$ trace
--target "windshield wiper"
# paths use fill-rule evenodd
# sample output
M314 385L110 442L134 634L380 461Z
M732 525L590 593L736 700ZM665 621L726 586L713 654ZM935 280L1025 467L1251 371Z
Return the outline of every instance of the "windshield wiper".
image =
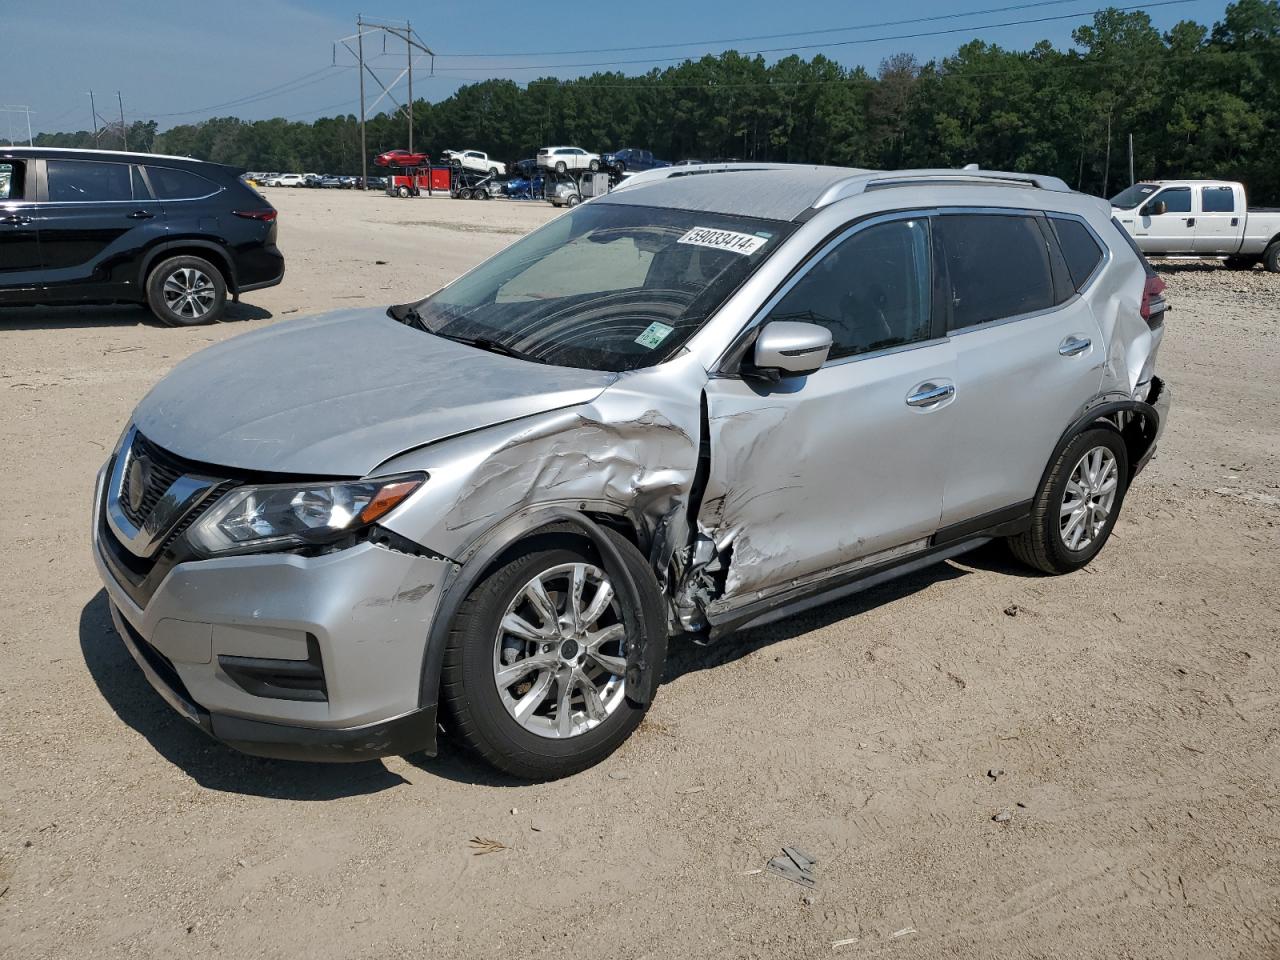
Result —
M542 364L549 363L545 359L491 339L483 337L467 337L442 333L437 331L429 331L435 335L456 342L466 344L490 352L514 358Z

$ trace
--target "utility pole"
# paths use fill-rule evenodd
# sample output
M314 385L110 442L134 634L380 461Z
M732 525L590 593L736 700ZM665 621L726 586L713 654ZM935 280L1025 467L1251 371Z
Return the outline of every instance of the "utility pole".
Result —
M94 138L95 146L97 146L99 142L99 132L97 122L97 118L96 107L94 99L94 93L90 89L89 94L91 102L91 109L94 131Z
M125 123L121 91L117 91L118 102L119 106L121 128L123 149L126 153L128 151L127 136L127 129Z
M413 99L412 86L413 58L415 49L431 57L434 63L434 52L422 43L408 21L402 26L366 20L361 13L357 15L357 34L338 40L356 59L359 78L361 108L360 113L362 167L362 189L367 189L367 114L386 96L405 112L408 120L409 151L413 151ZM386 33L406 41L407 58L406 66L389 86L383 83L376 73L365 61L363 54L363 35L375 32L384 33L384 49ZM365 76L366 72L383 91L371 104L367 104L365 97ZM408 106L400 104L390 90L408 75ZM350 44L351 40L357 41L354 50Z
M1132 187L1136 182L1134 160L1134 146L1133 135L1131 132L1128 137L1129 155L1129 162L1130 184Z
M413 131L414 125L413 108L414 104L412 83L413 77L412 44L410 40L411 32L411 27L407 19L405 32L408 78L408 152L413 153Z
M358 13L357 22L357 29L358 57L359 63L358 67L360 96L360 121L362 173L361 182L361 189L367 191L368 187L367 180L367 155L366 132L365 97L363 46L363 26L361 17Z

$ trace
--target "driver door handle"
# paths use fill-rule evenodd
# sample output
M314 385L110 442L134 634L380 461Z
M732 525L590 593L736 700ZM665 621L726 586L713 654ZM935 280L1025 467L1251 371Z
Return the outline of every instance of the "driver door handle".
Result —
M906 398L907 405L914 407L932 407L953 396L957 390L953 384L942 384L926 383L919 386L916 391Z
M33 222L35 218L19 214L13 214L0 218L0 223L20 225L28 224Z
M153 219L155 215L148 211L143 209L139 209L127 215L129 219L142 220Z

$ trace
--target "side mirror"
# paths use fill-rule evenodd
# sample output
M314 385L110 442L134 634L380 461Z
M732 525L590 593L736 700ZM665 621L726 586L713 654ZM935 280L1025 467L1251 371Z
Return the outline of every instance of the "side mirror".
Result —
M1161 200L1157 200L1147 204L1142 211L1143 216L1158 216L1167 213L1167 205L1165 201Z
M812 323L780 320L766 323L755 342L749 373L764 379L775 381L786 375L808 375L820 369L826 360L832 344L832 334L827 328Z

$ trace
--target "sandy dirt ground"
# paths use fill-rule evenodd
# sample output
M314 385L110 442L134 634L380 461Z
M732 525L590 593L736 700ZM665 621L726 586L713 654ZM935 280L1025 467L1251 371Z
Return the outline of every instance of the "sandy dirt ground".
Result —
M253 294L218 328L162 329L138 308L35 309L0 313L0 956L24 960L100 957L846 957L1280 958L1280 276L1189 266L1165 270L1173 306L1160 365L1176 404L1160 453L1130 495L1112 541L1089 569L1061 579L1027 575L995 548L710 648L677 648L650 716L630 742L601 766L566 781L531 786L505 782L445 743L441 758L409 757L352 766L301 765L242 757L189 729L148 686L114 634L88 550L91 481L140 396L180 359L211 342L303 313L416 299L555 213L543 204L394 199L349 193L273 190L289 272L283 286ZM760 870L786 843L816 856L817 886L809 891ZM475 856L470 838L495 838L508 849Z

